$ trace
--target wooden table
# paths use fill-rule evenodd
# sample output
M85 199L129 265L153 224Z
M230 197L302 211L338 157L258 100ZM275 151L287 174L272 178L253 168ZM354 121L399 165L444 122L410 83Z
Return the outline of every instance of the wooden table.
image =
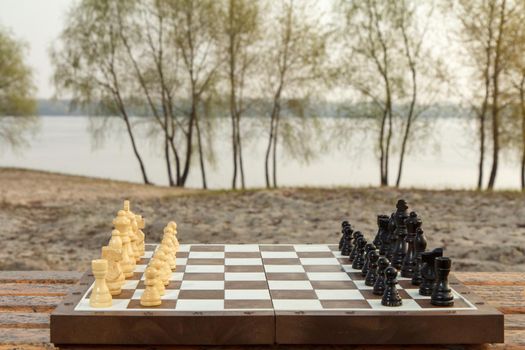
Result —
M7 349L49 349L54 347L49 342L49 314L54 309L71 287L80 278L81 274L76 272L8 271L0 271L0 350ZM460 280L477 294L505 314L505 344L488 344L481 346L473 346L467 348L512 348L525 347L525 273L478 273L466 272L455 274ZM410 348L451 348L449 347L424 347L419 346Z

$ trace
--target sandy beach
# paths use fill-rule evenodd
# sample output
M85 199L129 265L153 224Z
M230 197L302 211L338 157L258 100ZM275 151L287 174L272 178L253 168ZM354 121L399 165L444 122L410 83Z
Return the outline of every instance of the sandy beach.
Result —
M407 200L411 210L416 210L421 217L430 248L442 246L454 261L454 269L466 271L525 271L525 194L514 192L436 191L413 189L369 188L286 188L275 190L224 191L204 191L159 187L25 170L1 168L0 173L0 218L1 228L0 270L86 270L91 259L99 256L101 246L107 242L112 228L111 222L125 198L131 200L132 210L145 216L147 222L146 235L149 242L158 242L163 226L171 219L178 223L180 241L188 243L334 243L338 241L340 221L346 218L370 240L376 234L376 215L393 211L397 199L403 198Z

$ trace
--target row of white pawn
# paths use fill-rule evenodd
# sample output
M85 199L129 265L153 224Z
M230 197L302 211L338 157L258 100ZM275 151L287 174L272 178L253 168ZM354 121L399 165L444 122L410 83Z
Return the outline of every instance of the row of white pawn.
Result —
M179 243L177 237L177 226L175 222L171 221L164 229L164 234L161 243L156 250L145 271L145 289L140 300L140 305L149 307L161 305L162 301L161 297L165 294L165 288L169 283L172 272L176 270L176 254L179 248Z
M113 221L114 229L110 240L107 246L102 247L102 259L92 260L92 270L95 277L95 284L90 295L90 307L110 307L112 303L112 297L121 294L125 280L133 276L137 263L145 256L145 236L143 232L145 221L142 217L131 212L129 201L125 201L123 210L119 211L117 216ZM162 287L168 284L171 271L176 268L175 259L179 244L176 235L177 224L172 221L165 227L162 243L154 254L146 270L150 270L149 275L161 280Z

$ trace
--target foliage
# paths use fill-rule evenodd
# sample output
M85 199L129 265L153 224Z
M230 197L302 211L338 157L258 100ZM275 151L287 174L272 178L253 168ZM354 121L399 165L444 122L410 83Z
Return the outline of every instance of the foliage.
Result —
M19 41L7 30L0 27L0 142L7 146L11 146L15 150L27 144L27 139L36 131L37 121L34 115L36 110L36 101L34 95L35 91L33 80L32 70L24 60L25 50L25 44Z

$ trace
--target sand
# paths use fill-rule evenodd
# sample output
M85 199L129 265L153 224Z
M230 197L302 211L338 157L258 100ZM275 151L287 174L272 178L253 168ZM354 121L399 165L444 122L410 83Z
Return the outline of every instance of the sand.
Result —
M433 190L378 188L286 188L275 190L225 191L208 191L167 188L25 170L0 168L0 217L1 229L0 270L86 270L91 259L99 256L101 246L106 243L112 229L111 222L125 198L132 200L132 210L145 216L147 221L146 235L149 242L158 242L163 226L170 220L177 220L180 242L193 243L334 243L338 242L340 221L346 218L370 240L376 234L376 214L392 212L397 198L404 198L421 217L430 248L444 246L448 255L454 259L454 270L473 271L525 271L525 194L514 192L437 191Z

